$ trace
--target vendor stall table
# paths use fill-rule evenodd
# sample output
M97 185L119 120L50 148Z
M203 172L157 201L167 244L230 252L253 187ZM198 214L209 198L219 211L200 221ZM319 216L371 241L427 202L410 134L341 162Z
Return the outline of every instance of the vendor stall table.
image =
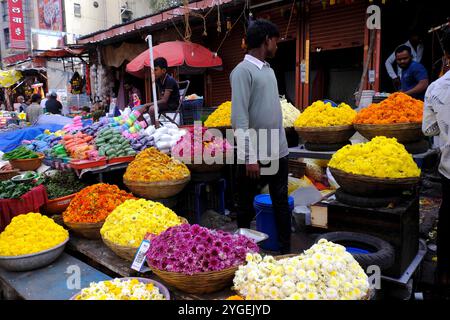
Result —
M78 170L74 170L79 178L81 178L85 173L98 174L99 176L99 182L103 182L103 174L106 173L114 171L122 170L127 168L129 164L129 162L125 162L127 163L123 163L113 164L105 166L92 168L88 169Z
M326 160L330 160L335 153L335 151L327 152L322 152L310 151L306 149L303 144L299 146L294 148L289 148L289 158L304 158L311 159ZM425 153L413 155L413 157L417 164L421 167L424 159L428 156L437 152L434 150L430 150Z
M81 261L65 253L63 253L56 261L47 267L27 272L9 272L0 268L0 300L4 299L9 300L15 299L36 300L67 300L81 290L67 285L72 283L69 278L77 272L79 272L80 288L88 287L91 282L97 282L112 279L107 275L102 273ZM73 285L76 286L76 280Z
M216 293L200 295L185 293L178 290L166 284L160 279L150 272L140 273L130 268L131 263L119 257L100 240L88 240L71 235L70 240L67 245L66 249L69 253L83 261L93 266L107 274L114 277L142 277L152 279L163 283L171 291L171 295L177 300L222 300L234 294L229 288Z

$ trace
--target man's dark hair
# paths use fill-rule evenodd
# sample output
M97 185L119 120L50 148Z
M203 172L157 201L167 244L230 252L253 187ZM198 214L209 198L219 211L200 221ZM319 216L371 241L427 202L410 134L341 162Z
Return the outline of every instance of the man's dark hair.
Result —
M162 57L160 57L154 60L154 66L155 68L158 67L161 69L168 69L168 63L166 59Z
M407 51L411 57L412 55L412 51L410 47L406 45L402 45L398 47L395 51L395 53L396 55L405 51Z
M261 19L257 19L259 20L252 21L249 26L247 30L246 39L248 49L252 49L259 48L265 41L268 37L268 39L276 37L279 38L280 36L279 30L277 26L271 22L267 20Z
M41 100L41 96L38 94L33 94L31 98L31 102L34 103L39 102Z
M444 29L443 34L442 41L445 52L450 55L450 26L448 26Z

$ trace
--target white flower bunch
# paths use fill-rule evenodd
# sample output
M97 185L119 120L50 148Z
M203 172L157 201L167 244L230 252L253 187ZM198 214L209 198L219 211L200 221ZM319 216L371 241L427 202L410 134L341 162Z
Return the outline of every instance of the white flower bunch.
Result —
M280 101L282 109L283 119L283 127L286 128L293 127L295 122L300 115L301 113L299 110L285 99L284 99Z
M97 283L93 282L88 288L84 288L76 298L76 300L165 300L165 297L160 292L158 288L151 283L146 284L136 279L128 280L124 281L120 279L115 279L108 281L102 281Z
M234 279L234 289L247 300L360 300L367 295L369 288L368 277L355 259L348 253L344 247L322 239L319 243L299 256L278 261L271 256L262 257L258 254L247 254L247 265L239 267Z

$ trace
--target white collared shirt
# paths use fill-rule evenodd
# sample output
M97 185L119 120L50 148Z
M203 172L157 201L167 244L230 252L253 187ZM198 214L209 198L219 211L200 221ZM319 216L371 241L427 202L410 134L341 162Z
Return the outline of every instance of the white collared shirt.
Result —
M245 60L255 65L261 70L265 65L267 66L271 66L268 63L264 61L264 62L258 59L251 55L247 54L246 53L244 60Z
M391 55L386 61L385 66L388 73L391 78L394 79L398 77L401 78L402 73L402 69L398 66L397 67L397 72L395 71L393 65L395 61L396 63L396 57L395 50ZM411 50L413 61L419 62L419 64L422 60L424 52L424 46L421 44L418 45L416 50L409 40L407 42L403 44L411 48Z
M440 148L442 153L439 170L441 174L450 180L450 97L450 70L444 76L430 85L425 96L423 130L426 136L439 136Z

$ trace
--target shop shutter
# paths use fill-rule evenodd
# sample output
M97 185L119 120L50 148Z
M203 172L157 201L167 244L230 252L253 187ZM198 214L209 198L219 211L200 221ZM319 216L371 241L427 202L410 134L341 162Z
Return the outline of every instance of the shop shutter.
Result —
M364 44L364 35L366 20L366 10L368 5L365 0L357 0L353 3L346 4L342 3L331 6L329 5L324 9L321 1L314 0L311 4L310 9L310 28L311 52L349 48L363 46Z

